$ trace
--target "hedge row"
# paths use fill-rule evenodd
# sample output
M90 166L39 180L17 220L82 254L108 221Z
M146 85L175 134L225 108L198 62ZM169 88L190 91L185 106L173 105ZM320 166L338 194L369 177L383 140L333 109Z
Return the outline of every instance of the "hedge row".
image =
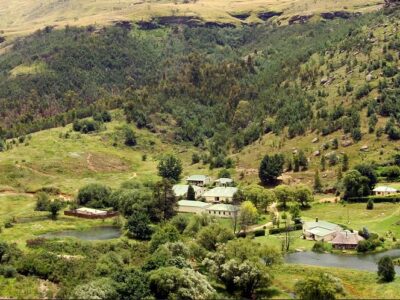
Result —
M351 203L367 203L370 199L373 200L374 203L382 203L387 202L396 203L400 202L400 195L397 195L393 196L377 196L361 197L357 197L349 198L347 201Z
M280 228L273 228L269 230L269 234L277 234L285 232L288 230L288 231L292 231L301 230L302 228L302 224L297 224L290 226L287 228L284 227Z

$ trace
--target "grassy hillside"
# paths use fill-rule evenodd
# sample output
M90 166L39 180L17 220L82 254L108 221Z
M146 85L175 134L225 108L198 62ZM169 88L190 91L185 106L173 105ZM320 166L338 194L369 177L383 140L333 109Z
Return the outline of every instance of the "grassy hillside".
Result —
M315 15L319 17L319 13L337 11L359 12L363 13L375 10L382 6L384 0L352 0L329 1L319 0L290 0L286 1L270 0L266 1L256 0L235 1L227 0L214 1L210 0L186 1L149 0L145 1L133 0L115 0L111 1L105 0L88 1L76 0L59 1L51 0L32 1L26 0L15 0L11 1L0 0L0 28L6 36L16 36L28 34L45 26L57 26L62 27L68 25L84 26L93 24L102 25L107 25L113 22L123 20L130 20L134 21L149 20L155 17L176 16L194 16L206 21L228 23L237 25L241 23L258 23L262 22L258 14L271 11L283 14L277 18L285 24L292 15ZM245 15L238 19L237 15Z

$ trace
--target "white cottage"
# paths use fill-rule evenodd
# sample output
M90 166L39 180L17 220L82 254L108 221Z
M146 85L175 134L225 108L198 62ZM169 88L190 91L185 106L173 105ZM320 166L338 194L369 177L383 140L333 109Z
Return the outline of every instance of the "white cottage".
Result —
M216 187L206 192L202 195L206 200L206 202L210 202L214 203L225 202L227 203L232 202L234 194L239 190L235 187Z
M188 177L187 176L186 181L188 185L199 186L205 186L211 183L211 178L205 175L192 175Z
M387 196L399 193L397 189L385 186L380 186L373 189L373 191L374 195L381 196Z
M227 204L215 204L206 208L207 213L212 216L214 216L222 218L233 218L237 216L239 212L239 207L233 205Z

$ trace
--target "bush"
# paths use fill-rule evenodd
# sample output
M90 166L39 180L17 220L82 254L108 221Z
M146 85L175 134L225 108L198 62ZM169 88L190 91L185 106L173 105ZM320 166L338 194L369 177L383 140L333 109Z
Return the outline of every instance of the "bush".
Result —
M277 234L285 232L288 230L290 231L294 231L301 230L302 228L302 224L297 224L293 225L287 227L289 228L281 227L283 228L272 228L269 230L269 234Z
M12 266L6 265L7 266L2 266L0 269L0 274L4 276L6 278L12 278L16 277L17 273L16 269Z
M367 203L366 209L369 210L373 210L374 207L374 203L372 199L369 199Z
M392 260L389 256L385 256L381 258L378 263L378 275L381 279L382 281L386 282L390 282L394 280L396 273L394 267L394 265Z
M313 246L312 251L318 253L330 252L332 247L331 244L321 241L317 241Z
M79 190L77 198L77 203L80 205L84 205L93 207L98 208L102 208L111 206L110 202L111 190L109 187L98 184L89 184Z
M254 231L254 236L256 237L265 236L266 233L264 229L260 229L262 230L258 230Z

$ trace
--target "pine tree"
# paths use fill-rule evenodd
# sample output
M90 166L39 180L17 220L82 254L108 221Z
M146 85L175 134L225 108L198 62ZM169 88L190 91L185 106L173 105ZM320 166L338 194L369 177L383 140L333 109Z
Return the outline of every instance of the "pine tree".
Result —
M347 154L344 154L343 156L342 167L342 171L344 172L348 171L349 167L349 159Z
M187 193L187 200L195 200L196 198L195 190L194 189L192 185L189 185Z
M322 184L320 179L319 172L320 171L316 170L314 180L314 192L318 192L317 193L322 191Z

